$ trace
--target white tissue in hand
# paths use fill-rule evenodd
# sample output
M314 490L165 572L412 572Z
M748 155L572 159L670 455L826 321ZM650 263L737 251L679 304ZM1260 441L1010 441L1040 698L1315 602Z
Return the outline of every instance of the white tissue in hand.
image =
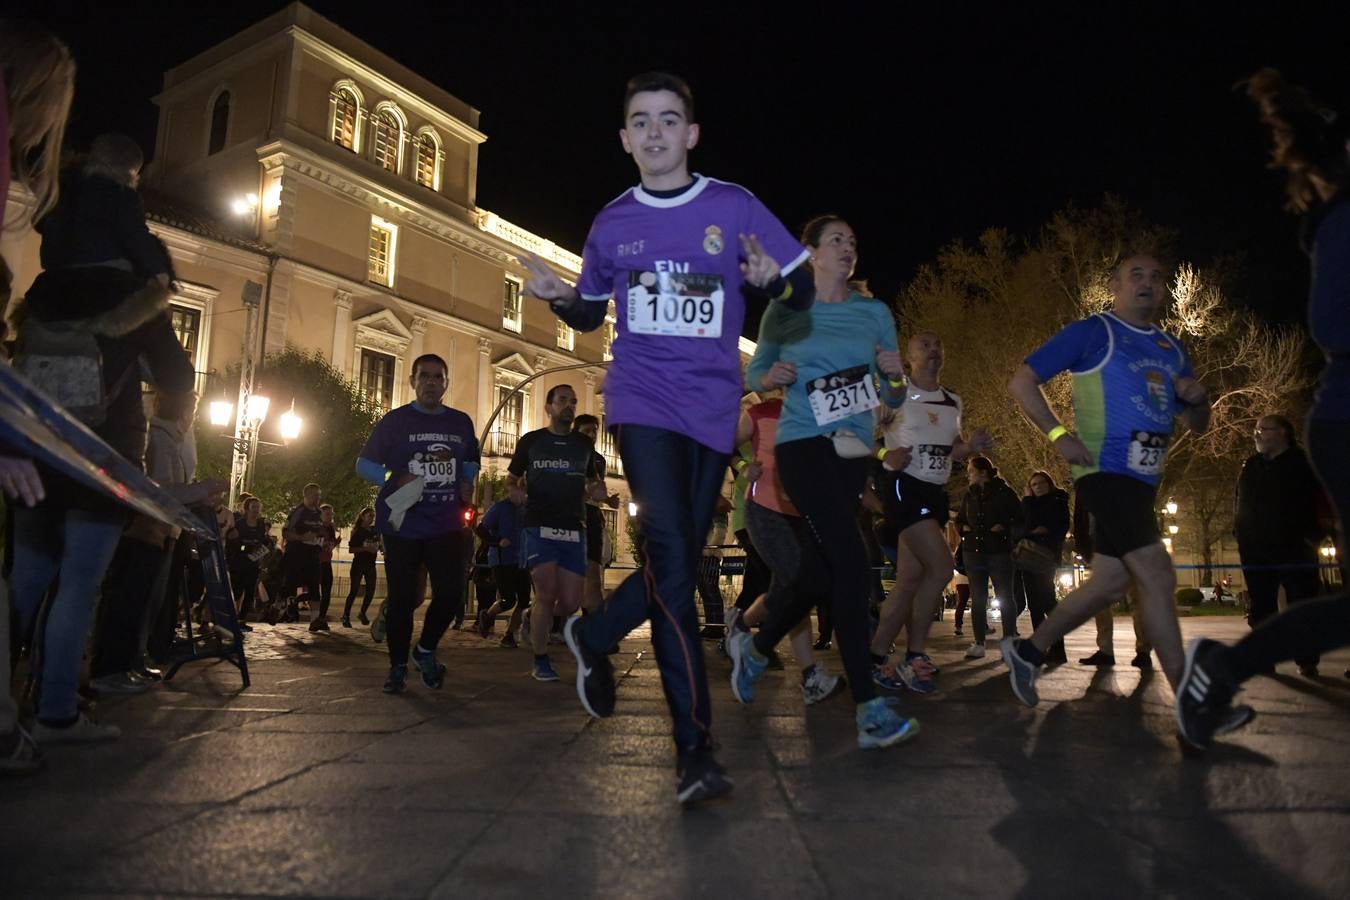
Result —
M407 511L421 499L425 485L425 480L422 476L418 476L389 495L384 499L390 510L389 519L390 524L395 531L399 530Z

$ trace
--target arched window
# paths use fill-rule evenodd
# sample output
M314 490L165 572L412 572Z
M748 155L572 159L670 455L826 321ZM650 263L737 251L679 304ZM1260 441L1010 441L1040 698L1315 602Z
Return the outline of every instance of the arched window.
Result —
M398 109L391 104L384 103L377 107L373 116L372 150L374 161L380 166L388 171L398 173L401 168L401 155L404 127L404 122Z
M439 177L439 144L434 133L430 131L423 131L418 135L417 148L417 156L416 179L418 183L434 190L438 189Z
M230 112L231 96L229 90L220 92L215 98L211 113L208 147L207 152L209 156L223 149L226 143Z
M332 140L339 145L355 152L359 150L360 98L350 87L340 86L333 91L331 96L333 112Z

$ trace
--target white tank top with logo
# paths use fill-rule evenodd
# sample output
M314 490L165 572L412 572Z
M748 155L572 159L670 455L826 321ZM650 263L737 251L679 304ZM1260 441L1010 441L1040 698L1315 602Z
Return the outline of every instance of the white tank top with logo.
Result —
M934 391L924 391L911 383L906 384L904 401L886 431L885 444L888 450L903 447L912 448L912 457L904 472L925 482L945 486L951 474L951 451L961 432L962 401L958 395L941 387Z

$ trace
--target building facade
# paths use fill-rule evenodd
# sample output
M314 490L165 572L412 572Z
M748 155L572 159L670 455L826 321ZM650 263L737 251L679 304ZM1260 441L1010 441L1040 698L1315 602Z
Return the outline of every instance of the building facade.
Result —
M470 413L480 430L504 400L484 447L485 469L504 468L520 434L545 424L544 398L551 385L573 384L581 411L603 416L602 378L614 332L612 320L596 333L579 334L556 320L545 304L525 299L519 253L536 252L573 284L580 274L580 257L477 206L479 112L304 6L296 3L165 73L154 156L141 179L152 229L172 252L181 290L173 299L174 327L196 363L201 391L212 391L211 373L222 373L249 352L255 360L290 345L323 355L385 410L410 401L409 368L424 351L440 354L451 367L447 403ZM3 238L19 295L38 273L38 237L18 228ZM246 347L243 297L251 281L261 298L254 346ZM620 462L607 433L601 431L615 491L628 499ZM17 186L11 193L7 222L19 219L28 200ZM564 366L581 368L542 376L514 395L511 391L537 373ZM609 520L616 536L622 537L626 503Z

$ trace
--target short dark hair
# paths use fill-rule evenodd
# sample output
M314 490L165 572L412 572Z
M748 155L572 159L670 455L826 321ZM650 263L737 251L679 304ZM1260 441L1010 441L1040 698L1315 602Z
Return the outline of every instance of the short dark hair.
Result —
M1118 275L1123 264L1130 259L1138 257L1147 257L1155 260L1166 273L1174 271L1174 265L1171 259L1164 251L1145 240L1138 242L1124 245L1116 254L1112 261L1110 269L1110 277L1113 278Z
M448 365L444 359L438 355L433 353L425 353L414 359L410 372L414 377L418 369L419 365L426 363L435 363L441 366L448 378L449 372Z
M998 468L986 457L981 455L973 456L968 459L968 465L979 471L987 473L990 478L997 477L999 473Z
M139 144L131 138L121 133L110 132L96 136L92 142L89 154L92 161L115 169L138 170L143 166L144 156Z
M623 121L627 121L629 105L636 94L648 92L669 91L677 95L683 103L685 119L689 122L694 122L694 104L692 92L688 84L684 79L669 73L653 71L640 74L630 78L626 85L622 113Z
M599 429L600 423L598 417L590 414L580 414L574 419L573 426L573 431L577 431L584 427L593 425Z
M1295 427L1292 421L1283 415L1275 413L1268 413L1258 418L1258 426L1261 419L1267 419L1275 421L1280 428L1285 432L1287 442L1291 445L1297 445L1298 442Z
M551 405L557 392L563 389L572 390L575 394L575 389L569 384L559 384L550 388L546 395L546 405Z

